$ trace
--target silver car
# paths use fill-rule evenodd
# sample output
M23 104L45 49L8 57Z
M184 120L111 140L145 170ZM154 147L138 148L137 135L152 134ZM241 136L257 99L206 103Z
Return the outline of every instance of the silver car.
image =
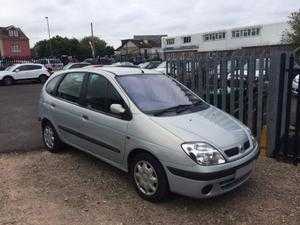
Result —
M249 178L254 169L259 152L258 146L249 129L236 119L213 106L209 105L190 90L172 78L152 70L120 67L103 67L99 68L83 68L58 72L52 76L43 87L39 103L39 117L41 121L43 141L50 152L58 152L65 143L88 153L124 171L129 172L136 190L141 197L150 201L160 201L172 192L196 198L206 198L222 194L239 186Z

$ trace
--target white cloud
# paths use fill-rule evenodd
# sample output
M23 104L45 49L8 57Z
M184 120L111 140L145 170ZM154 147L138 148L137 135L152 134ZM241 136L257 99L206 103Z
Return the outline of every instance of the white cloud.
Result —
M283 1L273 0L249 0L245 1L233 0L217 0L211 1L205 0L187 0L183 1L175 0L112 0L108 1L100 0L41 0L37 1L31 0L0 0L0 26L7 26L13 24L22 28L29 37L32 45L37 41L47 37L45 16L49 17L52 35L57 35L80 38L90 34L90 21L94 22L95 35L99 36L115 47L120 44L120 39L129 38L135 34L168 34L195 33L229 27L251 24L256 24L276 22L286 20L289 13L300 8L299 0L287 0Z

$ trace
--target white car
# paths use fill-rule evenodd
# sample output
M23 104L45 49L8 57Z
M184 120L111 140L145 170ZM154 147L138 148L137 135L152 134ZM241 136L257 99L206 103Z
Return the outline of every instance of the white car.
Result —
M85 67L91 65L90 63L69 63L63 67L63 70L72 69Z
M153 70L160 72L164 74L167 74L166 62L165 61L163 62L159 65L158 66L158 67Z
M48 71L44 65L40 64L24 63L26 64L16 64L6 68L4 71L0 71L0 81L5 85L12 85L15 81L24 80L36 80L42 83L43 83L47 80L50 75Z
M63 62L62 64L61 60L57 59L40 59L35 62L38 63L42 64L48 69L52 71L54 71L61 70L63 67Z
M293 81L292 86L292 90L293 94L296 94L294 95L298 94L299 79L300 75L297 75Z

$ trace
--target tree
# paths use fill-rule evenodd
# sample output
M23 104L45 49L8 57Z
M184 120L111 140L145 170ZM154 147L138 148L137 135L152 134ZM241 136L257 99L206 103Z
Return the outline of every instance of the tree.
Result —
M89 42L93 39L90 37L86 37L79 41L78 39L74 38L70 39L66 37L56 36L48 40L43 40L36 43L32 50L35 56L39 58L52 56L59 57L63 55L73 56L81 60L87 58L91 58L92 56L91 48ZM114 50L112 46L107 46L106 42L97 37L94 37L93 42L95 49L95 56L99 56L101 57L106 55L110 56L114 54Z
M102 57L106 55L110 56L114 54L114 52L113 47L109 46L107 46L106 42L97 37L92 38L91 36L87 36L89 37L84 37L80 42L81 50L81 54L86 57L92 57L92 52L90 44L90 42L93 44L95 52L95 56L97 56Z
M300 47L300 8L299 10L290 14L288 23L290 27L290 31L287 31L286 34L286 40L283 40L286 42L293 45L295 47Z

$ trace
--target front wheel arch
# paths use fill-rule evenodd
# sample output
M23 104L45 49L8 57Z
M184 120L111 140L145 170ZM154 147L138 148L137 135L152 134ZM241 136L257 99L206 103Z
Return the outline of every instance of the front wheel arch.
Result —
M145 154L143 153L151 155L153 157L161 163L159 159L153 154L149 151L143 149L137 148L139 149L135 149L131 151L130 152L127 157L127 168L129 172L130 170L130 166L131 164L133 159L139 154Z

